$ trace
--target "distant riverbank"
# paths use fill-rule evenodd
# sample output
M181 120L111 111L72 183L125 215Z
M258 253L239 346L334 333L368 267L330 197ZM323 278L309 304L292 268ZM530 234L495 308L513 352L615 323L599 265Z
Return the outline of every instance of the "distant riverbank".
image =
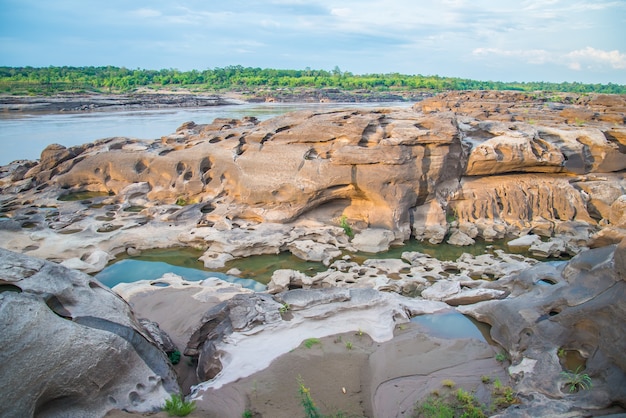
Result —
M233 105L249 103L369 103L417 101L432 95L430 93L400 92L391 93L362 91L345 91L337 89L286 89L227 92L216 94L203 93L182 89L155 90L141 89L134 93L122 94L60 94L49 96L0 96L0 114L84 113L85 112L143 110L177 108L200 108L212 106Z
M38 159L43 149L54 142L68 147L90 142L103 138L120 136L151 140L172 133L184 122L193 121L199 124L207 124L217 118L240 119L247 116L252 116L262 121L288 112L307 109L327 110L348 107L410 107L413 102L404 101L362 103L358 104L346 103L290 103L274 102L248 103L234 97L227 99L234 105L207 105L201 106L163 105L149 108L147 103L130 105L93 107L85 110L62 111L57 108L63 103L68 104L61 100L45 102L47 98L34 97L30 105L18 110L0 112L0 143L3 150L0 154L0 167L15 160L33 160ZM51 103L50 107L44 104Z

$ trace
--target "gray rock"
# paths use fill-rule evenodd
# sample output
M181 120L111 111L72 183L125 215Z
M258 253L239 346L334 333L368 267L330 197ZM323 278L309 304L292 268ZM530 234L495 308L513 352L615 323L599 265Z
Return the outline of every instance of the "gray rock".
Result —
M556 271L539 265L505 281L516 297L457 307L458 310L492 326L491 335L509 354L512 363L511 372L517 375L516 393L525 401L517 409L517 416L555 416L557 412L579 414L584 410L597 410L626 402L626 359L623 354L626 347L626 305L622 302L626 296L626 285L615 266L623 262L623 247L618 251L614 245L582 252ZM579 391L574 398L565 387L562 372L565 368L557 355L559 349L576 352L583 359L585 371L592 379L593 389ZM556 281L553 276L559 272L560 277ZM518 281L521 289L513 289ZM535 397L539 392L543 396Z
M460 231L460 230L456 230L450 237L447 242L449 244L457 246L464 246L473 245L476 241L463 232Z
M0 342L0 361L3 365L3 376L0 391L3 401L0 405L0 415L10 417L33 416L67 416L100 417L113 408L146 413L159 409L172 392L180 391L173 371L164 353L158 348L144 328L136 321L129 307L123 300L90 276L52 263L0 249L0 316L3 330Z
M395 236L392 231L378 228L369 228L357 234L356 234L352 241L352 244L357 250L365 252L374 253L385 251L389 248L390 244L395 240Z
M347 301L351 298L349 289L331 288L326 289L304 290L300 289L290 290L279 295L279 299L284 302L289 304L292 309L300 309L309 308L313 306L330 303Z
M436 282L431 286L422 292L422 297L426 299L440 301L445 299L460 292L460 283L456 281L441 280L441 281Z

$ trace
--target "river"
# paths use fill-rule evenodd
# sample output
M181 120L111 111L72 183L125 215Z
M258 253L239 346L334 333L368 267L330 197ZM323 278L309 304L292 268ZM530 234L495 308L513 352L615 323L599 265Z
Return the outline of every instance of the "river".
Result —
M186 121L193 121L199 124L211 123L215 118L241 118L245 116L253 116L262 121L291 111L308 109L315 110L325 110L342 108L409 107L414 103L408 102L387 102L383 103L329 103L325 104L263 103L215 106L198 108L187 108L123 111L99 111L80 113L35 114L0 112L0 165L5 165L15 160L34 160L39 158L42 150L53 142L70 147L103 138L119 136L150 140L175 132L176 128Z

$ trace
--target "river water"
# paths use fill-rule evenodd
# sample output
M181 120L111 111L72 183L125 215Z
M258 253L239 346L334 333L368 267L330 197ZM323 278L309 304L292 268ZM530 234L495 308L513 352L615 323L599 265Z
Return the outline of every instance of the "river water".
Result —
M216 106L197 108L184 108L106 112L100 111L77 113L33 114L0 112L0 165L5 165L15 160L25 159L34 160L39 158L42 150L49 144L56 143L70 147L103 138L119 136L150 140L173 133L184 122L193 121L199 124L211 123L215 118L234 118L239 119L245 116L253 116L262 121L288 112L300 110L330 110L344 108L409 107L414 103L408 102L387 102L383 103L348 103L306 104L264 103Z

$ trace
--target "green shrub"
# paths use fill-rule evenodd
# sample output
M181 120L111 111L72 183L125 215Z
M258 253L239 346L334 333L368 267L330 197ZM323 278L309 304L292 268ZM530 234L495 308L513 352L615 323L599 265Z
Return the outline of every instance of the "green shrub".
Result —
M181 417L189 415L190 413L194 411L196 407L195 402L190 402L184 401L180 395L176 394L172 394L170 399L166 400L163 410L168 413L169 416L176 416Z
M310 389L305 386L303 381L301 377L298 377L297 381L299 386L299 391L301 403L304 409L305 415L308 418L323 418L323 416L320 412L318 408L315 404L310 393Z
M581 365L574 371L565 371L560 373L566 379L565 383L566 387L569 387L569 393L577 392L579 390L591 389L592 383L591 379L589 375L585 373L581 373Z
M443 387L452 388L457 384L452 380L450 379L444 379L441 383Z
M304 343L305 347L310 349L313 346L317 344L321 344L321 341L317 338L309 338L304 341Z
M351 238L354 236L354 233L351 226L350 225L347 220L347 217L344 215L342 215L339 221L340 221L340 225L343 229L347 236Z
M455 410L452 406L446 403L442 399L432 396L427 398L416 408L414 417L433 418L454 418Z
M504 362L508 360L508 356L507 355L505 352L501 352L501 353L496 354L495 359L499 362Z
M170 361L173 365L175 365L179 363L181 358L181 354L179 350L175 350L175 351L168 353L168 357Z

